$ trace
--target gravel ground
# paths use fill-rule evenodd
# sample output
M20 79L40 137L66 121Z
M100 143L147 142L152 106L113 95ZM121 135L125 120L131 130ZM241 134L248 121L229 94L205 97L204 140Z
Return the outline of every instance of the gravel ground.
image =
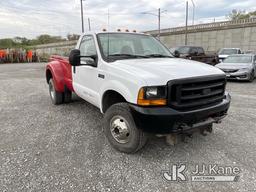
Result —
M53 106L50 101L44 75L45 64L37 64L10 64L0 65L0 172L0 191L139 191L143 192L148 191L205 191L256 191L256 149L256 125L256 83L229 82L228 87L233 99L229 115L222 124L214 126L214 133L205 137L199 134L195 135L185 143L180 143L175 146L168 146L163 138L152 137L144 149L133 155L122 154L111 148L102 131L102 116L97 108L77 98L72 103L59 106ZM237 166L241 170L239 182L191 182L191 180L184 182L169 182L164 180L162 176L162 170L169 170L169 166L180 162L186 163L190 168L197 164L217 164L225 166Z

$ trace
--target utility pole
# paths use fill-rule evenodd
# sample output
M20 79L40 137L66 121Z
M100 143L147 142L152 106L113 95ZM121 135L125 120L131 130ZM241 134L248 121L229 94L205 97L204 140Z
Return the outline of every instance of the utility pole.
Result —
M188 41L188 1L186 1L186 23L185 36L185 45L187 45Z
M90 32L91 30L91 25L90 18L88 18L88 26Z
M82 29L82 33L84 33L84 21L83 8L83 0L80 0L81 4L81 15Z
M158 12L158 38L160 41L161 31L161 10L159 7Z
M191 0L193 7L193 16L192 25L194 25L195 15L195 4L193 0Z

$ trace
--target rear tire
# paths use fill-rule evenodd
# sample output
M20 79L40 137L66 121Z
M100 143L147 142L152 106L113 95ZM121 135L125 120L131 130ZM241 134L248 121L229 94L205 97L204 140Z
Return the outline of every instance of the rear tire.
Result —
M107 138L110 143L113 147L119 151L126 153L134 153L141 149L146 143L147 139L147 135L142 130L137 128L136 126L129 107L127 103L119 103L111 106L106 112L104 116L104 131Z
M51 100L54 105L58 105L63 103L64 97L63 93L61 92L56 91L54 84L53 79L50 79L49 82L49 91Z
M72 92L71 91L67 89L66 91L65 89L64 96L64 102L66 103L70 103L72 99Z

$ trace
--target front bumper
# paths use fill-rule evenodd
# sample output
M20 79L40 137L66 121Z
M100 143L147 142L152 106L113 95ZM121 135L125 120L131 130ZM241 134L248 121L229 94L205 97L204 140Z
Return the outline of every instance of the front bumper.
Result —
M226 116L228 110L230 105L231 99L230 95L226 92L225 97L222 102L213 106L196 110L190 111L178 111L169 107L141 107L136 105L130 104L130 107L137 127L141 129L146 132L158 134L183 133L191 130L209 125L213 123L217 123Z
M249 80L250 78L251 73L249 72L238 72L240 71L233 73L226 73L226 75L227 79L232 80Z

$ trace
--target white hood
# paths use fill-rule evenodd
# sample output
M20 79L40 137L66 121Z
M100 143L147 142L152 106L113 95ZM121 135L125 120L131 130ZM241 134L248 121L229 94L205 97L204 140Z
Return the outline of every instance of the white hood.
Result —
M136 78L140 78L146 82L148 86L159 85L165 85L168 81L176 79L189 78L194 77L214 75L224 75L224 73L219 69L210 65L194 61L176 58L155 58L151 59L139 59L121 60L111 63L114 68L119 69L120 73L130 73L130 77ZM128 74L122 74L125 76Z

